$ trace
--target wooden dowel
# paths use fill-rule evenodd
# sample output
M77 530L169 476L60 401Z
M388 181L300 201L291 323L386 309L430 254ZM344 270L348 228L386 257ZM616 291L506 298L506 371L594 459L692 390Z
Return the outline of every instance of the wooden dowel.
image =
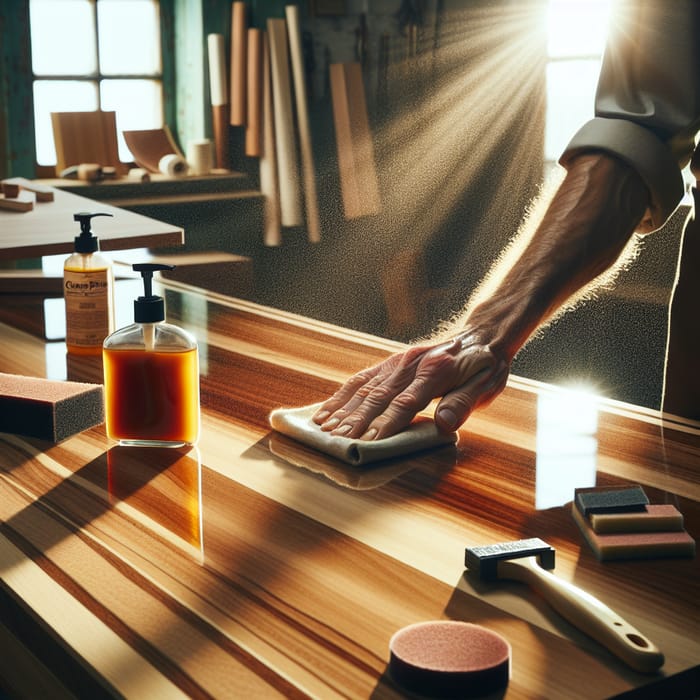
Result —
M229 169L229 110L224 38L222 34L208 34L209 73L210 79L210 97L212 112L212 125L215 148L215 161L217 169Z
M263 60L262 53L262 31L256 28L252 28L248 30L247 53L247 118L245 140L245 154L250 157L259 157L262 153L262 64Z
M260 187L264 197L264 245L269 246L277 246L281 244L281 219L278 174L277 170L275 136L272 95L270 52L268 36L263 33L263 52L262 83L263 151L260 160Z
M224 38L222 34L216 34L212 33L207 36L209 68L210 102L212 106L216 106L228 104L227 75L225 61L225 51Z
M223 104L221 105L212 105L212 124L215 148L215 156L216 168L228 170L230 166L229 161L229 104Z
M231 126L244 126L246 119L246 88L247 26L246 3L241 1L235 1L232 6L231 33L231 93L230 104L231 108L230 121Z

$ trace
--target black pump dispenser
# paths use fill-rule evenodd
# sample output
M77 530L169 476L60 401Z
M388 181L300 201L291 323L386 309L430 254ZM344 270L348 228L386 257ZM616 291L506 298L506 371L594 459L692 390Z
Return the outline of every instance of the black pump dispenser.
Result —
M112 214L106 213L100 213L80 212L74 214L74 221L80 222L81 234L74 239L75 251L77 253L87 254L96 252L98 249L98 240L91 230L91 218L99 216L113 216Z
M152 279L154 271L165 270L172 270L176 267L172 265L153 263L137 263L132 265L133 270L141 273L144 284L144 295L137 298L134 302L134 321L137 323L156 323L165 320L165 311L163 298L152 293Z

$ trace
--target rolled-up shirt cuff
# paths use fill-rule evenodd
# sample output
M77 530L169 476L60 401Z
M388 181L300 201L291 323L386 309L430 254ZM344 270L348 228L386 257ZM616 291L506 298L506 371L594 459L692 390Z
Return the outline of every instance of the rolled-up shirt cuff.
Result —
M651 131L631 121L623 119L596 117L585 124L573 137L559 160L560 164L566 168L572 159L580 153L594 151L603 151L615 156L626 162L638 172L650 190L650 205L639 232L647 232L661 227L676 209L684 195L684 183L679 165L668 146Z

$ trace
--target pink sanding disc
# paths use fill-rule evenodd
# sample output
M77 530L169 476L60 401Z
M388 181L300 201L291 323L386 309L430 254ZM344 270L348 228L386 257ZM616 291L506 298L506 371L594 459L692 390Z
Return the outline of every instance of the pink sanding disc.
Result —
M389 671L395 682L411 692L441 698L458 697L462 698L482 696L505 688L509 682L511 649L508 642L500 635L479 625L464 622L443 620L412 624L396 632L390 640L390 654Z

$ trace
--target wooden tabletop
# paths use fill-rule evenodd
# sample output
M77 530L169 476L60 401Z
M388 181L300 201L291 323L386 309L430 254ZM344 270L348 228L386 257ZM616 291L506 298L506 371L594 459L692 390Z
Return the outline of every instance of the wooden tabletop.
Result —
M19 259L74 252L74 237L80 234L80 225L72 219L74 214L82 211L110 213L112 217L101 217L93 221L93 230L99 241L101 250L107 251L147 247L162 247L183 245L184 233L181 227L166 223L101 202L96 201L52 187L54 201L35 202L32 211L19 212L0 209L0 259Z
M570 514L574 487L641 484L653 503L672 503L684 514L686 530L696 539L700 534L700 426L661 420L656 413L515 378L492 406L473 415L461 431L458 446L368 467L350 468L270 431L266 417L274 407L304 405L325 398L346 376L400 347L394 343L224 297L215 298L168 283L168 319L193 331L200 342L203 431L197 448L174 450L116 447L98 426L56 445L8 434L0 434L0 647L0 692L19 688L34 697L233 698L405 698L388 677L389 639L401 627L425 620L452 619L479 623L503 635L512 645L512 673L505 698L606 698L642 687L663 697L691 697L698 684L700 574L697 558L599 562L584 541ZM464 547L540 536L557 550L555 574L595 595L659 646L667 658L659 674L635 672L558 615L523 583L481 583L464 569ZM0 372L100 381L99 361L65 357L63 344L0 324Z

